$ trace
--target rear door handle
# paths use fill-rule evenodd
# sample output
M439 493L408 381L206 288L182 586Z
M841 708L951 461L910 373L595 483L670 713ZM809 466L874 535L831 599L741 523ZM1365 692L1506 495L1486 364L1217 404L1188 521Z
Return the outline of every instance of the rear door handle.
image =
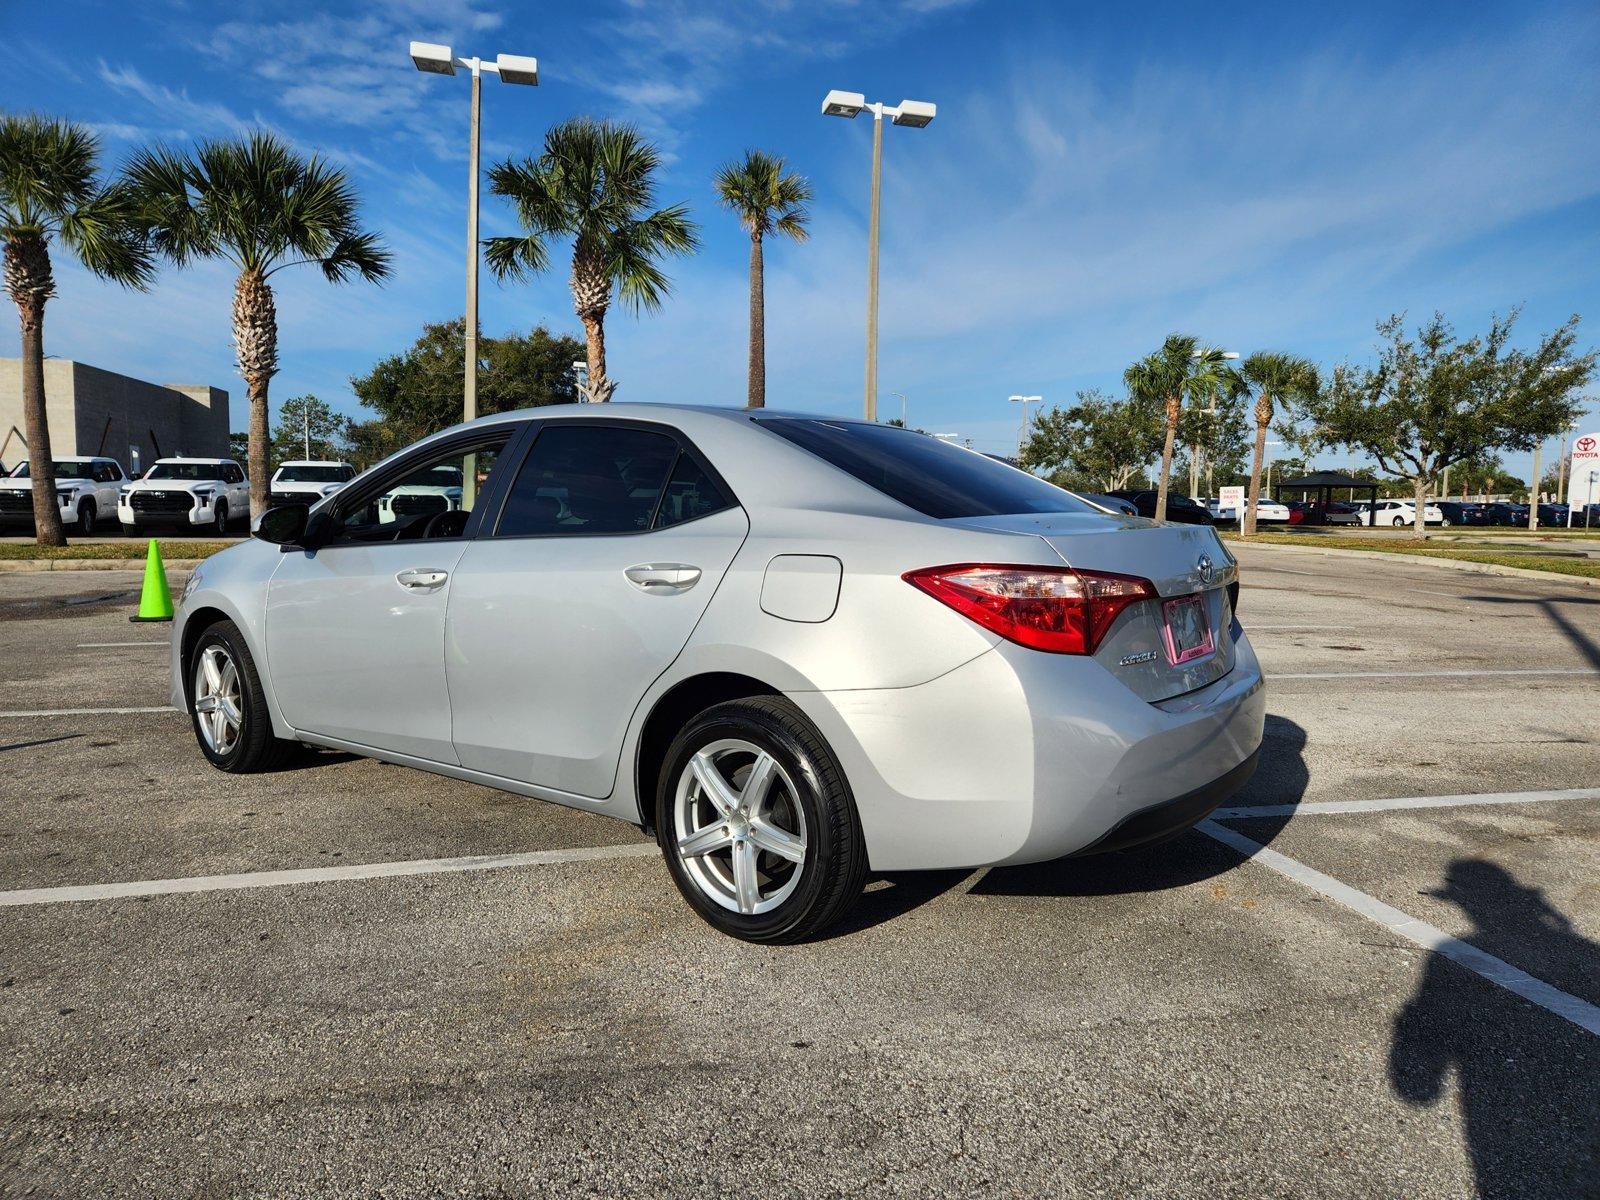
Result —
M702 572L698 567L679 563L651 563L629 567L623 572L629 581L646 592L659 593L683 592L693 587L700 580Z
M397 582L404 588L415 591L431 591L443 586L448 581L448 572L442 569L416 568L399 572L396 577Z

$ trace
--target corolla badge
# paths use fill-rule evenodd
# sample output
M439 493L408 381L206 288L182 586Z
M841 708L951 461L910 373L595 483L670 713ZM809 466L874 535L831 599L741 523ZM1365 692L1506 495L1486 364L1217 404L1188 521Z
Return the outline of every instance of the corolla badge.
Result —
M1208 555L1202 554L1199 558L1196 565L1196 572L1201 583L1210 583L1213 574L1214 566L1212 559Z

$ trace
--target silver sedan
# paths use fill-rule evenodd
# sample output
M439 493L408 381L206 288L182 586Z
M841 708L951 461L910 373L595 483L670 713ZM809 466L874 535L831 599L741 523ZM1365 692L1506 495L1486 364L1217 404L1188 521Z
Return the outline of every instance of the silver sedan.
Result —
M1237 565L1211 529L1112 514L1016 468L914 432L857 421L767 411L615 404L537 409L488 417L432 436L371 469L312 509L294 505L262 515L254 539L208 559L186 586L172 637L173 703L191 713L201 752L222 771L262 771L306 744L349 751L623 819L654 833L684 898L716 928L750 941L798 941L827 928L858 898L868 871L978 867L1129 848L1167 838L1199 820L1250 776L1262 738L1264 699L1261 669L1236 617ZM444 469L461 481L460 495L442 498L421 485Z

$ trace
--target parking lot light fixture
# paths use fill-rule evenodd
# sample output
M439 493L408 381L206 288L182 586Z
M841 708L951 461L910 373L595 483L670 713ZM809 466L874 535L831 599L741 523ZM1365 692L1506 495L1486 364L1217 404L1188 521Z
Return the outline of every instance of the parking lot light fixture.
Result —
M903 99L898 106L867 101L863 93L835 90L828 91L822 103L822 115L853 119L865 111L873 115L873 139L868 250L868 293L866 323L866 353L864 415L869 422L877 420L877 348L879 273L878 268L881 191L882 135L884 117L888 116L894 124L914 128L925 128L937 115L936 103Z
M1017 453L1020 461L1029 430L1029 415L1028 404L1036 402L1042 402L1042 396L1013 394L1008 398L1012 402L1020 402L1022 406L1022 418L1020 423Z
M456 57L449 46L413 41L409 45L410 56L417 70L424 73L454 76L458 66L471 73L466 301L463 396L463 419L469 421L477 417L479 210L479 155L481 99L481 77L484 72L498 75L503 83L533 86L539 84L537 59L527 56L499 54L493 62L476 57Z

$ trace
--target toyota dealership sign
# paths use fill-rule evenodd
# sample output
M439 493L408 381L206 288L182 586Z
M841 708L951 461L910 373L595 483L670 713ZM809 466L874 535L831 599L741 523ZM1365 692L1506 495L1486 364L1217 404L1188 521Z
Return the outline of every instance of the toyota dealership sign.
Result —
M1574 440L1572 452L1567 501L1575 508L1600 503L1600 430L1580 435Z

